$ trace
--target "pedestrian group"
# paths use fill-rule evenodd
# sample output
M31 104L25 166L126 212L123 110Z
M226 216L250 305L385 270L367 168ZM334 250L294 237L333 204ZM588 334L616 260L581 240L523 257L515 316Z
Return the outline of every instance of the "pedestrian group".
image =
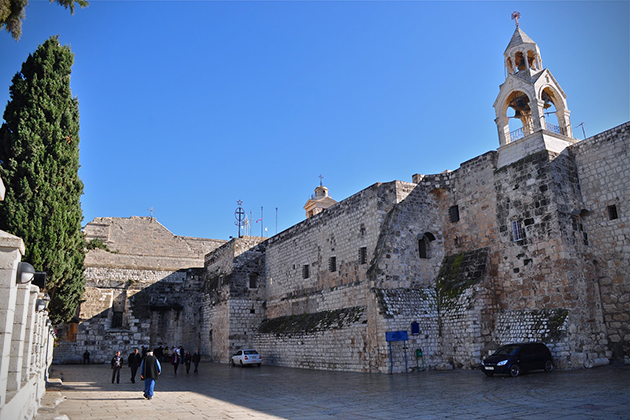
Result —
M186 374L190 373L191 365L194 364L194 373L198 373L198 369L201 358L198 349L192 354L188 351L185 352L182 346L177 347L173 346L169 351L168 347L160 345L153 350L143 346L140 352L138 348L134 348L127 358L127 365L130 369L130 379L133 384L140 369L140 379L144 381L144 390L143 397L150 401L154 394L155 382L162 371L162 362L170 362L174 370L174 374L177 374L179 365L183 363L186 369ZM111 360L112 377L111 382L120 383L120 372L124 364L124 359L118 350ZM86 349L83 358L83 364L90 364L90 352Z

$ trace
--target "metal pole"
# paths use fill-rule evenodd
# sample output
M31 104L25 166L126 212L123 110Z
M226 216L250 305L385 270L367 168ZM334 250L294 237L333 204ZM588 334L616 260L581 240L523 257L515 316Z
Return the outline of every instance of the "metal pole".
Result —
M407 360L407 351L406 353L407 347L407 341L404 341L404 345L403 350L404 348L405 362L405 373L408 373Z

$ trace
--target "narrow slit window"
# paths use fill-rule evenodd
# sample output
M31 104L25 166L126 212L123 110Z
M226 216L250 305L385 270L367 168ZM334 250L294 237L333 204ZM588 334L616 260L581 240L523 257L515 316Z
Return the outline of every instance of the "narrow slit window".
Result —
M359 248L359 263L360 265L367 264L367 247L363 247Z
M513 241L520 241L524 239L525 239L525 232L520 221L513 221L512 224L512 229Z

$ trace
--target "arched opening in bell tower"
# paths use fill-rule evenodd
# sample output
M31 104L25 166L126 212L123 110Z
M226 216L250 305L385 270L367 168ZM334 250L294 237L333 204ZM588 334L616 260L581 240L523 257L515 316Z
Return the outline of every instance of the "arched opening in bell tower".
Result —
M517 68L518 71L522 71L526 69L526 65L524 55L521 51L515 53L515 61Z
M547 87L542 90L541 97L543 101L543 109L545 125L545 129L549 131L554 132L558 134L564 134L562 128L561 130L562 125L558 117L558 113L559 109L557 108L556 103L563 103L555 98L555 92L551 88Z
M507 102L507 106L505 110L508 120L510 141L514 141L533 133L533 123L532 112L530 106L530 98L523 91L513 91L508 97Z

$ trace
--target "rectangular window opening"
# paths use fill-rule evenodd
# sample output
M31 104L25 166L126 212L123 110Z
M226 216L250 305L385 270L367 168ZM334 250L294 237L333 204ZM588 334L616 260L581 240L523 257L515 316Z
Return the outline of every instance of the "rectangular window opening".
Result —
M114 311L113 314L111 327L114 328L121 328L122 326L123 316L123 312L119 311Z
M258 275L256 274L251 274L249 278L249 287L250 289L254 289L258 288Z
M615 220L619 218L618 215L617 205L609 205L608 208L608 212L609 220Z
M332 272L336 272L337 270L336 257L332 256L334 257L330 257L329 262L329 271Z
M306 279L310 277L310 267L307 263L306 265L303 265L302 270L302 275L303 279Z
M451 223L455 223L459 221L460 219L458 205L454 205L449 208L449 215L450 221Z

